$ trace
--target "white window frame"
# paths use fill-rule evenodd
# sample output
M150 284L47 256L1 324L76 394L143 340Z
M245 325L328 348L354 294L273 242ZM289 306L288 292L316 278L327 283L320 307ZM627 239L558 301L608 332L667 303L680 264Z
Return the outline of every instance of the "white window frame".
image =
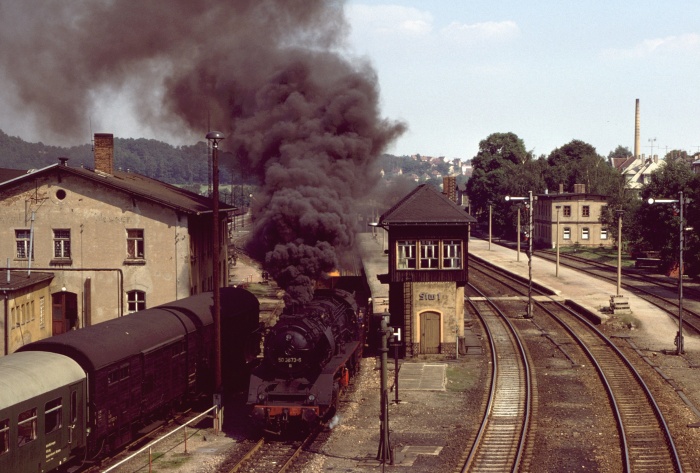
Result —
M420 261L419 259L420 269L429 270L435 270L440 269L440 240L421 240L419 243L419 247Z
M601 229L601 233L600 238L602 240L608 240L609 234L607 229Z
M562 236L562 240L570 240L571 238L571 228L569 227L564 227L563 229Z
M143 229L127 229L127 259L140 259L138 260L144 259L145 251L145 237Z
M71 236L70 229L53 229L54 253L54 258L61 259L71 259Z
M417 269L416 248L416 240L397 240L397 269L402 270L413 270Z
M31 229L15 229L16 249L16 258L23 260L29 259L28 257L31 245ZM32 246L32 255L32 260L34 259L33 250Z
M581 232L581 239L584 240L589 240L590 238L590 231L589 227L582 227Z
M442 269L462 269L462 240L446 240L442 242Z

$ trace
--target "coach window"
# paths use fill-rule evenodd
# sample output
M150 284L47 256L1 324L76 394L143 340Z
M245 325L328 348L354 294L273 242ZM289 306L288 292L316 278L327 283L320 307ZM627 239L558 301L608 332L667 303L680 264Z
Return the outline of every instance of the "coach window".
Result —
M435 240L422 240L420 243L420 269L438 269L439 261L439 241Z
M0 455L1 455L9 451L9 419L5 419L0 421Z
M570 240L571 238L571 228L569 227L564 227L563 232L562 239L565 240Z
M442 264L443 269L462 269L461 256L462 253L461 248L461 240L447 240L443 242L443 266Z
M398 252L397 259L397 269L416 269L416 241L399 240L397 243L397 248Z
M143 229L127 229L127 259L144 259L144 233Z
M582 240L588 240L590 235L589 228L587 227L583 227L582 230L582 234L581 236Z
M18 446L21 446L30 442L37 438L37 411L35 407L19 414L18 421Z
M142 310L146 308L146 300L145 302L146 294L144 291L133 290L127 292L128 304L128 313L136 312Z
M70 410L70 419L71 424L74 424L77 420L77 391L72 391L71 393Z
M48 434L57 430L62 426L62 402L61 397L53 400L46 403L45 408L45 434Z

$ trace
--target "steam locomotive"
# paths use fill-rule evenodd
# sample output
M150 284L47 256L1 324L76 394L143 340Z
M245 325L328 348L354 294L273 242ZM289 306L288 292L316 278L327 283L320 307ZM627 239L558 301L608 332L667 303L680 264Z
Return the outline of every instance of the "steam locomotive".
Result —
M317 289L311 302L305 305L286 310L265 336L263 361L251 372L247 402L255 425L269 433L280 434L298 429L307 429L335 410L339 396L348 385L351 377L359 370L365 338L364 309L358 309L358 304L353 294L341 289Z
M166 413L182 403L213 392L214 358L213 294L209 292L190 297L26 345L16 353L0 358L0 472L48 472L75 459L90 459L123 446L141 432L152 430ZM260 348L259 303L254 294L239 288L221 288L222 364L223 380L244 384L248 377L247 363L257 357Z

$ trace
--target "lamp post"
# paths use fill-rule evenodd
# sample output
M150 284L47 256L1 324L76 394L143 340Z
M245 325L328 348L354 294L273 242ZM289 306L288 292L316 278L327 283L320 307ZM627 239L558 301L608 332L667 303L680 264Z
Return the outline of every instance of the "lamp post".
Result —
M532 318L533 314L532 307L532 262L533 240L533 192L529 190L528 197L524 197L506 196L505 199L507 202L512 201L525 201L526 206L529 210L529 220L528 243L528 297L527 310L525 318Z
M211 131L206 135L206 139L210 141L212 145L212 181L213 185L212 206L212 247L213 255L212 268L213 290L213 306L215 358L214 360L215 382L214 390L215 402L220 408L222 400L221 334L220 310L219 273L219 259L220 255L219 242L219 181L218 158L218 142L224 139L223 133L216 131Z
M617 273L617 290L616 295L619 296L621 291L621 283L622 251L622 238L621 234L622 228L622 219L624 212L623 210L616 210L615 213L618 218L618 250Z
M516 261L520 262L521 240L521 207L519 204L517 207L517 246Z
M679 327L675 342L676 348L676 354L680 355L684 353L683 344L683 329L682 325L683 315L683 256L684 234L684 216L683 218L684 202L683 191L679 191L679 199L660 199L648 198L648 204L663 203L678 203L680 207L679 249L678 285L679 311Z
M560 225L559 216L559 212L562 205L556 205L556 259L555 272L555 276L558 277L560 261L560 250L559 231Z

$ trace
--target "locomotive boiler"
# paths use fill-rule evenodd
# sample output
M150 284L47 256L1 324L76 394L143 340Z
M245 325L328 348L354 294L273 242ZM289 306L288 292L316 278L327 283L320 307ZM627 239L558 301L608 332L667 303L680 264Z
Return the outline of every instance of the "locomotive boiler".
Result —
M263 362L252 371L249 387L248 402L254 423L268 432L281 433L291 428L308 427L335 410L338 398L360 366L365 333L363 310L359 310L353 294L339 289L317 289L312 301L305 305L288 309L265 336Z

